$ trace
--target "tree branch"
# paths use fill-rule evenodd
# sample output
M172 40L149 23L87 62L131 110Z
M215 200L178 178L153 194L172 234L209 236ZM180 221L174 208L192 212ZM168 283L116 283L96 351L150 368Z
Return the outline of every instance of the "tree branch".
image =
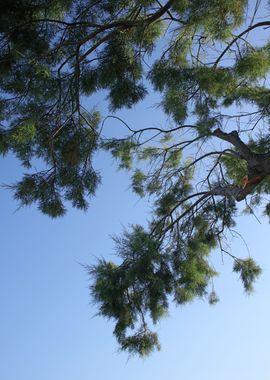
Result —
M254 156L254 154L244 142L240 139L238 134L237 131L233 131L229 133L224 132L219 128L217 128L217 129L213 131L212 135L217 137L232 144L237 150L239 153L245 160L250 161Z
M220 61L230 48L238 39L252 30L256 28L266 26L270 26L270 21L263 21L265 22L260 22L253 25L246 29L234 38L223 51L217 59L215 63L214 62L214 66L217 66Z

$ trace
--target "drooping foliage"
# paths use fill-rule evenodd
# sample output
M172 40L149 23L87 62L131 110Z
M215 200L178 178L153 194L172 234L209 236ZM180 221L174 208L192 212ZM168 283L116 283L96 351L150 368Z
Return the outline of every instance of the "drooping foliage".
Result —
M150 316L154 324L162 317L167 315L170 297L178 304L183 304L190 301L196 297L201 297L207 294L208 282L216 273L207 261L211 244L215 245L213 237L209 235L203 236L202 232L203 226L198 223L197 230L192 239L187 243L175 241L168 245L161 242L157 237L151 236L139 226L134 226L131 232L125 232L124 237L116 239L118 254L123 260L122 264L118 265L102 260L90 269L91 273L95 278L94 284L91 288L95 302L101 303L100 314L117 320L114 333L122 348L131 353L136 352L143 356L149 354L153 348L159 348L157 335L149 330L146 319ZM136 333L132 335L127 334L136 328Z
M88 270L92 277L91 294L99 309L100 314L116 322L114 333L122 349L142 356L159 347L157 335L151 331L151 324L168 314L169 303L184 304L196 298L208 298L210 305L219 301L213 286L213 278L217 273L210 263L210 254L215 248L233 259L233 271L238 274L248 293L261 270L253 260L236 257L224 245L225 238L235 226L238 211L237 202L245 201L249 213L257 206L264 206L266 215L270 215L270 203L265 200L270 192L270 142L269 138L270 94L268 79L270 64L270 49L267 32L270 22L250 0L171 0L167 1L145 0L11 0L0 3L0 155L14 153L27 172L18 183L11 185L16 199L23 205L35 203L42 212L52 217L62 216L66 210L66 200L77 208L85 210L100 181L99 173L93 168L93 157L97 149L109 150L121 167L130 171L133 192L152 199L152 218L146 227L134 226L115 241L122 263L117 265L102 259ZM121 107L131 108L146 97L150 87L161 94L160 104L171 122L163 127L129 126L115 114ZM126 135L107 138L102 128L101 117L97 111L86 107L85 99L93 99L101 89L105 95L114 118L126 126ZM256 44L257 31L263 33ZM41 171L34 169L37 161Z

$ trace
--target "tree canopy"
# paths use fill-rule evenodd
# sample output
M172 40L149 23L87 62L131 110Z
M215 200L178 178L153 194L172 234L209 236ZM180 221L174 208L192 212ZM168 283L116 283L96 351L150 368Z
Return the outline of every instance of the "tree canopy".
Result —
M171 0L167 1L149 0L12 0L0 3L0 152L2 157L11 151L28 171L18 183L10 185L16 199L23 205L37 204L42 212L52 217L65 215L67 200L75 207L86 211L89 197L94 195L100 179L92 164L93 156L98 149L108 150L123 169L130 171L133 191L142 197L150 197L153 207L152 219L145 228L136 224L114 240L122 262L118 265L103 259L88 269L93 279L91 293L101 315L116 321L114 333L122 349L144 356L159 346L157 335L148 327L167 314L170 302L184 304L196 298L208 298L210 305L219 300L212 285L213 277L217 275L209 260L212 250L219 250L232 258L233 270L241 277L245 291L250 292L261 270L252 258L240 258L231 253L224 244L227 234L234 233L239 204L243 204L246 212L253 213L256 206L263 208L266 215L270 215L270 140L269 136L270 96L268 73L270 66L270 47L267 35L270 22L260 11L268 7L267 2L240 0ZM123 107L130 108L146 97L150 87L160 93L162 107L169 120L164 127L139 126L133 129L115 113ZM121 137L107 138L102 129L102 118L98 111L85 108L84 98L94 97L101 89L106 92L112 116L122 124L125 131ZM43 164L43 170L37 172L32 165L37 160ZM262 38L255 40L254 33L262 33Z

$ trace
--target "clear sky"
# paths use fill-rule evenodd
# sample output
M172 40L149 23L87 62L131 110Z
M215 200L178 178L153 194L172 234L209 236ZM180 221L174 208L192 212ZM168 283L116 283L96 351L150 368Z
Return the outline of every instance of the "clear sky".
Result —
M102 153L95 158L96 166L102 173L103 181L87 214L70 209L65 218L53 220L39 213L34 207L18 210L9 191L1 189L1 209L0 228L1 232L0 301L0 379L7 380L147 380L181 379L190 380L255 380L269 380L270 367L269 354L270 328L270 257L269 253L270 239L268 219L259 216L261 224L252 216L240 216L238 226L250 250L240 238L231 241L232 251L237 255L245 257L251 254L264 270L255 286L256 292L250 296L245 296L240 280L231 272L232 263L226 256L223 263L219 252L213 252L213 259L220 274L215 283L216 290L220 297L220 302L212 308L206 302L198 301L182 308L171 308L170 316L157 325L162 349L144 360L129 357L124 353L120 353L112 333L112 323L95 316L97 309L91 304L88 290L89 279L82 265L96 263L96 258L102 256L113 259L114 250L110 235L121 232L123 226L132 223L145 223L149 210L146 203L130 193L127 173L117 171L109 155ZM122 116L133 126L155 126L165 122L160 109L149 108L157 99L152 99L130 112L122 112ZM13 157L0 161L1 183L11 183L20 177L21 169Z

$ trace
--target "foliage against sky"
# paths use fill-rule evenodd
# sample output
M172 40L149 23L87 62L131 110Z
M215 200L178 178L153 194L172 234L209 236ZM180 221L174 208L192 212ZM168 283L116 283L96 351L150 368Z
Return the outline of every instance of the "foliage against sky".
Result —
M28 171L20 182L11 186L16 199L23 205L37 203L40 210L53 218L66 214L65 202L70 201L74 207L85 210L100 181L99 175L93 167L92 158L97 149L108 149L118 161L120 167L131 171L133 189L139 196L150 196L153 202L153 216L148 227L134 226L115 241L119 255L123 261L120 266L103 260L89 270L95 279L91 290L102 315L116 320L115 333L122 349L144 355L159 347L157 335L148 329L148 317L155 323L167 313L170 299L181 305L198 297L207 297L213 305L218 299L211 282L216 273L209 262L209 254L215 247L232 257L234 271L240 275L247 292L261 271L252 259L240 259L223 247L226 234L234 229L238 202L246 202L246 211L253 212L253 207L263 204L266 214L270 209L266 195L270 192L269 115L269 92L267 76L270 65L269 40L256 44L252 39L252 30L270 27L270 20L256 18L260 1L229 0L189 1L184 0L163 2L147 0L91 1L11 1L0 5L1 48L0 63L1 92L0 109L1 124L0 137L0 153L13 152ZM134 129L119 120L126 128L126 135L108 139L102 129L102 120L97 110L87 109L83 100L86 96L94 98L98 91L105 89L112 113L124 107L130 108L146 97L150 85L162 95L161 105L171 121L162 128L139 126ZM45 165L43 170L35 172L31 165L38 159Z

